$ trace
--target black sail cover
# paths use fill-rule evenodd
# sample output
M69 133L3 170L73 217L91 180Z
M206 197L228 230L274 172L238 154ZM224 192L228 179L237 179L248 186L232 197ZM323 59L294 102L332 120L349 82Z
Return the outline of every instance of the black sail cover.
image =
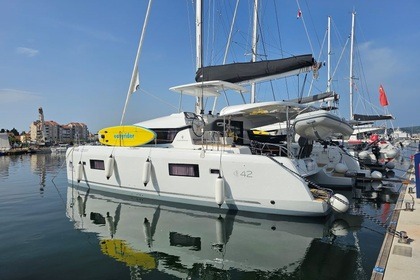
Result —
M359 121L372 121L389 120L394 120L395 118L391 115L368 115L354 114L353 116L354 120Z
M221 65L201 67L197 70L195 78L196 82L200 82L218 80L234 83L238 83L270 76L278 75L284 73L315 65L317 65L311 54L280 59L252 62L236 63Z

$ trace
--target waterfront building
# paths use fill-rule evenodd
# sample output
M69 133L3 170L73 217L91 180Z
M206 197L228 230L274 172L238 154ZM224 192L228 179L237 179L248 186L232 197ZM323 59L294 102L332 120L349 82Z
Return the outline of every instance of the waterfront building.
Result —
M65 125L61 125L54 121L45 121L42 126L40 121L38 120L31 123L30 128L30 138L32 142L41 142L53 144L56 143L76 143L86 141L88 140L88 129L85 123L72 122Z

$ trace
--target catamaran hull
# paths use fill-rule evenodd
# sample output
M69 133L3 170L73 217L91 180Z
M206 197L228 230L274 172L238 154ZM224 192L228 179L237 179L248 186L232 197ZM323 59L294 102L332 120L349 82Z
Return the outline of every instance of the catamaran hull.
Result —
M271 159L265 156L206 150L190 150L149 147L130 147L81 146L70 149L66 154L67 172L68 181L71 185L134 197L151 199L206 207L219 208L217 201L217 187L223 179L224 201L220 206L221 209L230 209L260 213L300 216L326 216L330 210L328 203L323 200L314 198L303 179L296 175L297 171L294 164L290 159L283 157L275 157ZM111 172L107 163L111 155L114 161ZM150 172L143 170L150 168ZM304 165L303 160L300 165Z

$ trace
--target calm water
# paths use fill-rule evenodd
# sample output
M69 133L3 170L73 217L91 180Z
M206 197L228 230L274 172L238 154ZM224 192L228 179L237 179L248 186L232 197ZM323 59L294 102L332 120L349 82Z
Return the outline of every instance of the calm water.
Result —
M356 214L334 215L327 218L311 219L248 215L229 213L213 213L205 209L187 209L174 205L160 205L156 202L132 200L74 188L66 183L64 156L39 154L8 157L0 157L0 267L0 279L208 279L370 279L386 230L370 220ZM358 207L381 222L386 222L397 198L400 184L389 184L384 191L374 192L360 188L342 193L351 199L353 206ZM410 162L402 159L396 169L396 176L401 176Z

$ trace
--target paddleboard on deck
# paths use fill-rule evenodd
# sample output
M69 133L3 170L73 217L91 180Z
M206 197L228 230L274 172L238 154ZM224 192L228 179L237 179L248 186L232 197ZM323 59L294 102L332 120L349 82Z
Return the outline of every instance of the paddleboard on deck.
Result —
M112 146L118 146L129 147L140 146L148 143L156 138L156 133L153 131L143 127L131 125L125 126L119 126L109 127L101 129L98 133L99 142L102 144Z

